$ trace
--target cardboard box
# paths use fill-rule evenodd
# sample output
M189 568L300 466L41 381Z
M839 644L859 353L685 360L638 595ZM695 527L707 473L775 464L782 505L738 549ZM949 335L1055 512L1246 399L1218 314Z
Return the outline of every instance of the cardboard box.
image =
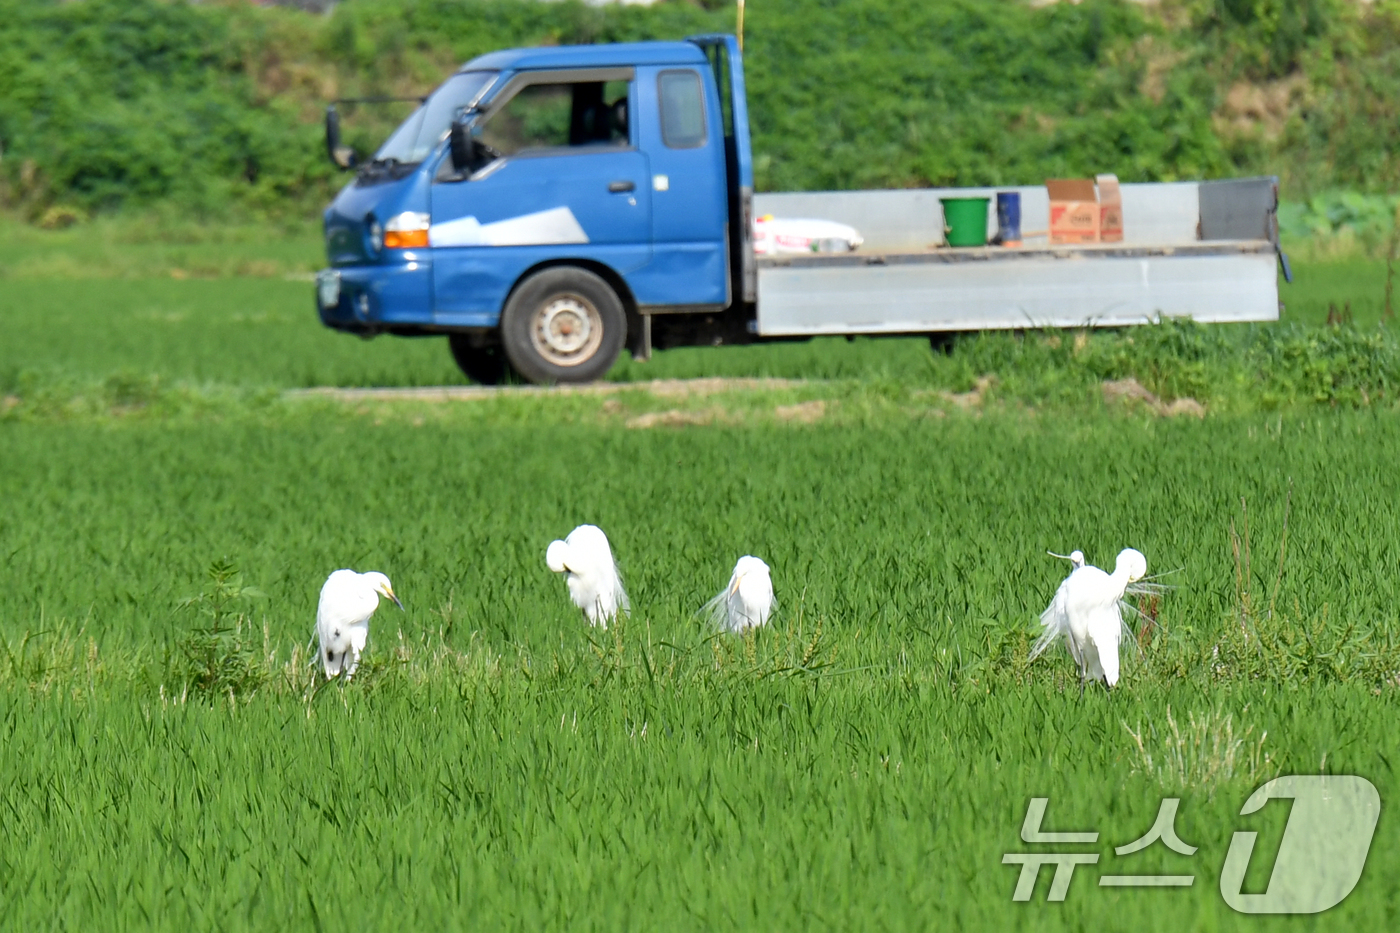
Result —
M1106 243L1123 241L1123 225L1121 193L1117 177L1113 174L1101 174L1096 176L1098 199L1100 212L1099 233L1099 240Z
M1052 244L1093 243L1099 239L1100 211L1094 180L1088 179L1051 179L1046 181L1050 210L1049 239Z

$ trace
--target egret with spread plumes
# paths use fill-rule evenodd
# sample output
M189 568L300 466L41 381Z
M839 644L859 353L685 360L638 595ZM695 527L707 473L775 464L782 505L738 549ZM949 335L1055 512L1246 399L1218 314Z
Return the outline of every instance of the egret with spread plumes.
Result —
M708 613L718 626L736 634L766 624L774 607L774 598L770 570L767 564L757 557L746 555L737 560L729 585L706 604L702 611Z
M1036 658L1062 637L1080 672L1082 694L1086 679L1101 680L1111 689L1119 680L1119 648L1123 637L1122 598L1130 586L1146 574L1146 558L1138 551L1128 547L1119 553L1112 575L1092 565L1078 565L1061 584L1040 619L1043 631L1031 649L1030 660Z
M577 527L563 540L555 540L547 547L546 560L549 570L565 574L571 599L584 613L591 625L606 628L608 622L616 618L619 611L630 613L630 605L606 535L597 526L585 524Z
M337 677L343 671L348 682L356 670L367 641L369 620L378 607L381 596L390 599L402 610L403 606L394 592L388 577L378 572L359 573L349 569L341 569L330 574L321 591L318 608L316 631L319 657L327 678Z

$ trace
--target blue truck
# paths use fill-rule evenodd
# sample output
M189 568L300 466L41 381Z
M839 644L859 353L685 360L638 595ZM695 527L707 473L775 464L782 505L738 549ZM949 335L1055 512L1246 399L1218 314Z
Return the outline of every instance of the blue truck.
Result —
M1049 243L1045 187L755 194L742 56L733 35L703 35L680 41L503 50L472 59L430 94L367 161L343 144L336 107L327 109L326 144L333 162L356 173L323 214L329 268L317 274L317 309L327 327L362 335L445 335L459 368L472 380L493 384L511 372L538 383L588 382L604 375L624 348L642 360L656 347L727 344L832 334L930 334L994 328L1121 326L1175 314L1206 321L1269 320L1278 318L1276 179L1121 186L1125 236L1119 243L1065 245ZM995 193L1018 190L1026 235L1021 246L945 247L941 198ZM859 250L761 256L755 251L754 218L767 215L820 218L857 227L864 241Z

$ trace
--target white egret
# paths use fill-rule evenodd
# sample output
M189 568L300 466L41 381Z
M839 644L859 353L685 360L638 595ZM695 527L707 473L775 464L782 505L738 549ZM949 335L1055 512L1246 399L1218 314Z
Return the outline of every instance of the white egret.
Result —
M1041 615L1042 633L1033 646L1030 656L1032 661L1062 637L1080 672L1082 695L1085 679L1102 680L1111 689L1119 679L1119 650L1124 628L1121 612L1121 600L1128 587L1143 577L1147 568L1145 556L1135 549L1127 548L1119 553L1112 575L1088 564L1077 566L1061 584L1047 609Z
M1068 579L1065 579L1057 590L1050 605L1041 615L1042 626L1048 625L1047 619L1058 620L1065 618L1068 589ZM1071 574L1085 566L1085 559L1082 551L1075 549L1067 556L1047 550L1047 555L1070 561L1072 568ZM1055 637L1044 633L1033 647L1030 659L1032 660L1045 650ZM1082 675L1082 659L1075 642L1067 638L1067 645Z
M608 621L614 619L619 611L630 613L630 605L606 535L597 526L586 524L577 527L563 540L555 540L547 547L546 562L551 571L567 574L566 580L572 601L583 611L591 625L606 628Z
M389 578L380 572L359 573L349 569L340 569L331 573L322 588L318 606L316 631L319 657L327 678L338 676L343 670L348 682L355 672L367 640L369 619L378 608L381 596L391 599L402 610L402 604L394 593Z
M707 612L718 626L735 633L766 624L775 605L769 565L757 557L747 555L740 558L736 564L729 584L703 607L702 612Z

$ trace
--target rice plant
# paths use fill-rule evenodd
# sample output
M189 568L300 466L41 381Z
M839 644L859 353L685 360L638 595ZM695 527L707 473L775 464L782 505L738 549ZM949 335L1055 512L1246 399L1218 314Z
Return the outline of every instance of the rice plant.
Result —
M1184 726L1179 724L1168 705L1164 723L1125 727L1137 751L1137 770L1156 779L1166 790L1176 792L1195 790L1213 794L1221 785L1233 785L1251 789L1272 775L1270 754L1264 750L1268 730L1255 735L1253 725L1236 728L1234 714L1218 709L1200 713L1189 711Z

